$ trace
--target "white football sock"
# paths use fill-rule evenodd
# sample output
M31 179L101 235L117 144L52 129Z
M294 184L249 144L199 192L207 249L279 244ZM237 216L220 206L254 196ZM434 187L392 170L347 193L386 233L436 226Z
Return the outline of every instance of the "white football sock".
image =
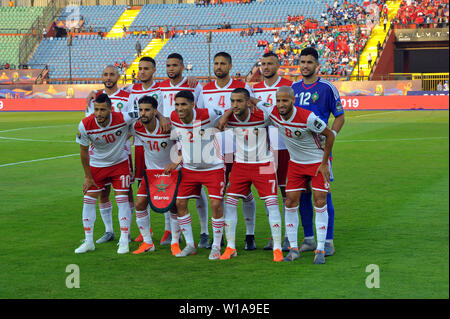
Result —
M180 229L184 236L186 241L186 244L195 247L192 230L191 219L191 217L189 213L188 214L182 217L178 217L178 222Z
M181 234L181 231L178 222L177 215L173 213L170 213L170 219L172 234L171 245L177 243L179 243L179 239Z
M84 198L83 208L82 215L83 229L84 227L86 243L90 243L92 244L94 243L93 238L93 234L94 226L96 218L96 200L98 199L85 195Z
M107 232L114 233L113 228L112 209L112 203L109 201L105 203L99 203L99 208L101 217L105 226L105 232Z
M164 213L165 231L167 231L171 232L170 213L170 212L165 212L167 213Z
M143 210L145 211L136 211L136 222L140 232L143 238L143 241L148 244L152 244L153 243L152 238L150 232L150 218L147 210Z
M295 207L291 208L289 208L285 207L285 216L286 214L285 221L286 235L287 235L291 248L298 248L297 238L298 236L298 232L299 218L297 210L298 210L298 206Z
M237 211L238 199L233 198L227 196L225 203L224 215L225 219L225 233L227 242L227 246L235 250L235 235L237 220Z
M246 229L246 235L254 235L255 227L256 204L252 193L250 193L248 197L244 199L242 204L243 214L245 219Z
M196 205L198 216L200 221L201 231L200 233L204 233L209 234L208 227L208 199L205 192L203 188L202 189L200 195L200 199L199 197L196 201Z
M213 234L214 234L213 238L213 242L212 246L216 246L219 250L221 246L221 240L222 240L224 224L225 224L224 217L222 217L218 219L211 218L212 224Z
M130 206L128 200L128 195L118 195L114 198L116 198L116 202L118 207L118 214L120 227L121 231L121 235L119 241L126 242L128 242L128 237L131 221L131 217Z
M324 206L320 208L316 207L314 207L315 213L315 221L317 240L317 250L324 250L324 247L326 238L328 222L328 216L327 205Z
M272 197L265 200L266 208L269 214L269 222L271 229L271 233L273 241L273 250L278 249L282 250L281 244L282 238L281 240L282 232L282 222L280 213L279 209L278 198L276 197Z

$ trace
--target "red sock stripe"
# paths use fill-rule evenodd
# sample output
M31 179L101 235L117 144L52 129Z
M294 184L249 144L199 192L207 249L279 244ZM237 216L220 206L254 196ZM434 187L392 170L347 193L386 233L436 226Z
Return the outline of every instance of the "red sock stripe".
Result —
M147 216L147 211L136 211L136 218L143 218Z
M96 204L97 199L95 198L93 198L86 196L84 198L84 203L87 204Z
M100 209L104 209L111 208L112 207L112 203L110 202L106 202L108 203L99 203L99 207Z
M314 207L315 212L318 213L323 213L327 211L327 206L323 206L325 207L317 208L319 207Z
M278 206L279 204L278 199L267 199L265 202L267 207L268 206L274 206L274 205Z
M296 213L298 209L298 206L293 208L287 208L286 206L285 211L287 213Z
M226 204L233 206L237 206L239 201L238 199L231 198L227 198L226 200Z
M120 196L116 196L116 203L128 203L128 196L126 195L118 195Z
M190 216L187 218L179 220L181 219L178 219L178 223L181 227L181 225L186 225L191 223L191 218Z
M223 227L225 223L225 221L223 220L212 220L212 227L219 228Z

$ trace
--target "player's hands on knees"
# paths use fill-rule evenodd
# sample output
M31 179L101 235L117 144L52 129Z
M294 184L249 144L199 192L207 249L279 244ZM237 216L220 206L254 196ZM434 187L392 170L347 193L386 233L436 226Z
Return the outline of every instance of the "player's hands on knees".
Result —
M95 182L92 177L85 176L83 184L83 193L86 194L86 193L92 186L97 187L97 186Z
M321 163L316 172L316 176L317 176L319 172L323 174L322 175L326 183L330 183L330 172L329 168L328 163Z

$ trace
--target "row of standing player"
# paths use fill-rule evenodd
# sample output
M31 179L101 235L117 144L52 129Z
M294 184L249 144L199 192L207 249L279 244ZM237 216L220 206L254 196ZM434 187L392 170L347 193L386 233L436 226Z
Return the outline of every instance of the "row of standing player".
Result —
M222 110L230 108L230 94L233 89L239 87L245 87L251 92L250 88L242 82L231 79L229 75L232 66L231 59L227 54L217 54L214 60L214 70L217 80L208 84L202 89L199 84L189 85L188 80L182 76L183 66L182 56L173 53L167 60L167 72L169 80L159 83L155 83L152 77L155 71L154 61L150 58L143 58L139 65L139 76L141 83L128 88L128 93L117 88L118 74L114 68L106 68L103 74L105 88L104 92L108 94L118 110L123 108L128 96L133 95L138 98L144 95L151 95L164 103L159 103L160 118L163 126L164 116L168 117L170 112L174 110L174 95L181 90L190 90L194 95L197 106L205 106ZM291 84L295 91L296 105L311 109L327 122L331 112L336 117L332 130L337 133L341 128L343 123L343 113L338 94L335 88L329 82L317 78L316 71L318 64L317 53L313 48L310 53L303 56L309 58L302 66L303 81L293 83L278 76L279 63L275 55L268 54L263 57L262 64L262 73L265 80L253 86L253 92L261 100L273 104L277 88ZM300 198L300 211L305 233L305 238L298 251L314 250L316 245L314 240L311 193L303 192ZM286 172L289 155L284 144L275 132L271 131L270 135L271 145L278 160L277 178L285 202L285 188ZM246 244L246 250L255 249L254 238L255 205L251 192L243 206L247 229ZM201 239L198 247L211 247L208 243L207 201L203 191L202 196L197 201L198 211L201 223ZM105 234L98 242L113 240L113 236L110 210L109 193L105 192L104 201L100 195L100 208L102 217L105 223L106 230ZM326 255L331 255L335 252L332 241L334 212L332 207L330 194L328 191L328 226L327 241L325 245ZM141 146L136 145L136 172L139 179L143 161L138 160L142 157ZM162 244L170 242L170 216L166 220L166 229ZM286 237L283 247L285 251L296 247L296 239L289 241ZM272 240L264 249L270 249L274 246ZM105 211L105 206L109 206L109 211ZM132 204L132 193L129 197Z

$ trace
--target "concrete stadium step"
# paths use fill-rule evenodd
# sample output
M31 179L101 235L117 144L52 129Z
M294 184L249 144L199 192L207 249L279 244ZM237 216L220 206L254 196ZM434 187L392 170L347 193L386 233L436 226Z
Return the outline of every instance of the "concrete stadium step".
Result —
M132 83L132 76L133 70L134 70L137 76L138 72L138 67L140 58L144 56L155 58L156 56L160 51L166 44L168 41L168 39L152 39L147 46L143 49L140 57L137 57L137 54L135 59L127 70L126 75L127 79L126 83L128 84ZM123 81L123 77L122 75L122 79Z
M361 76L369 76L371 72L374 63L377 57L377 46L378 42L383 43L389 31L391 22L396 15L401 4L401 0L396 0L392 1L385 1L388 6L388 23L385 32L384 30L383 19L380 19L380 24L378 24L374 27L370 36L360 56L359 63L359 69L357 64L355 65L351 75L353 80L357 80L358 72L359 70ZM372 64L370 68L368 66L368 56L370 52L372 59Z
M133 7L133 8L129 10L125 10L115 24L108 33L106 37L107 38L119 37L123 37L124 33L123 28L124 26L128 29L141 10L141 8L137 8Z

